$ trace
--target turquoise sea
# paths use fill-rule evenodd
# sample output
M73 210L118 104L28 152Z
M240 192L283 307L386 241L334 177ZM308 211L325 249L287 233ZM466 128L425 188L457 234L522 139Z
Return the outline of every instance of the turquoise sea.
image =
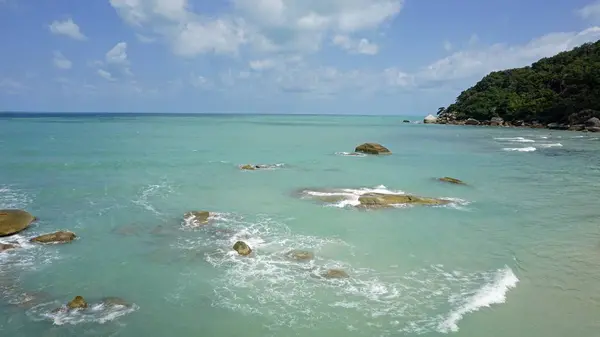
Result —
M597 199L600 192L600 135L561 131L412 124L402 124L403 116L157 115L37 115L0 116L0 208L23 208L40 218L28 230L0 242L19 241L24 247L0 254L0 336L39 337L97 336L150 337L183 336L322 336L593 337L600 331L600 210ZM420 206L365 211L351 207L361 193L373 190L452 199L450 205L434 207ZM29 237L62 229L73 230L79 239L66 245L36 246L26 243ZM344 156L363 142L380 142L394 153L390 156ZM204 209L215 213L207 226L195 227L183 219L184 212ZM91 304L87 310L61 314L51 312L79 294ZM290 249L310 250L316 257L310 262L296 262L285 257ZM245 240L255 252L250 258L236 255L230 247L238 240ZM351 276L347 279L324 279L317 276L328 268L341 268ZM326 205L310 196L331 193L343 195L343 201ZM100 305L102 297L119 297L131 305L110 307ZM275 164L270 170L241 171L239 164ZM451 185L434 180L447 175L467 181L467 186Z

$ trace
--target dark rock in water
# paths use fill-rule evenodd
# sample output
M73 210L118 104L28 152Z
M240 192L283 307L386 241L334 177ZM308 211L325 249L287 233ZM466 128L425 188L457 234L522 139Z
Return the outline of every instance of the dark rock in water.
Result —
M410 121L408 120L403 120L403 123L410 123Z
M13 209L4 209L0 211L0 236L7 236L15 234L20 232L27 228L35 219L31 214L23 210Z
M67 304L67 308L72 309L88 308L88 305L87 303L82 296L77 296Z
M443 177L438 179L439 181L446 182L454 184L459 184L463 185L466 184L462 181L458 179L449 177Z
M590 132L600 132L600 127L587 127L586 130Z
M314 258L314 254L312 252L299 250L294 250L286 254L289 258L300 261L305 261L310 260Z
M0 252L4 252L3 251L12 249L19 248L19 245L13 244L4 244L0 243Z
M330 269L321 275L325 278L334 279L346 278L349 278L349 276L344 270L338 269Z
M581 124L577 124L579 125L571 125L568 130L571 131L583 131L585 130L585 126Z
M67 243L73 241L76 237L75 233L68 231L59 231L57 232L43 235L30 239L30 242L39 243Z
M490 121L490 125L493 126L502 126L504 124L504 120L500 117L493 117Z
M251 254L252 253L252 249L244 242L242 241L238 241L234 244L233 249L238 252L239 255L246 256Z
M386 194L372 193L361 195L359 198L360 205L357 207L368 208L372 208L374 209L391 207L398 204L407 204L430 205L442 205L450 203L450 201L441 199L429 198L407 195Z
M465 125L479 125L480 123L479 121L473 118L470 118L465 121Z
M207 224L210 216L210 212L206 211L191 211L184 214L184 220L187 222L192 224L196 226Z
M553 130L567 130L569 129L569 125L562 124L556 123L551 123L547 125L547 128Z
M370 154L380 155L385 154L391 154L391 151L385 147L380 144L374 143L365 143L360 145L355 148L355 152Z
M592 117L585 122L585 126L588 127L600 127L600 119L596 117Z

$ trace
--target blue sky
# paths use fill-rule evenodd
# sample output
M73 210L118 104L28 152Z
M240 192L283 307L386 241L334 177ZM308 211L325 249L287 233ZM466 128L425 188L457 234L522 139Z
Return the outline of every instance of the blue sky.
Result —
M3 47L0 56L0 111L107 112L308 113L387 114L423 115L452 103L457 95L490 71L527 65L536 60L600 38L600 1L566 0L545 1L539 0L223 0L95 0L91 1L55 0L0 0L0 42Z

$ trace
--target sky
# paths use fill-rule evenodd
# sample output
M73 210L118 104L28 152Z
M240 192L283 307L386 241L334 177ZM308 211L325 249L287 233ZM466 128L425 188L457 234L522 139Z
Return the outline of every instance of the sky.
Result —
M83 112L268 113L426 115L454 102L457 96L491 71L528 65L537 60L600 39L600 1L577 0L204 0L0 0L0 111Z

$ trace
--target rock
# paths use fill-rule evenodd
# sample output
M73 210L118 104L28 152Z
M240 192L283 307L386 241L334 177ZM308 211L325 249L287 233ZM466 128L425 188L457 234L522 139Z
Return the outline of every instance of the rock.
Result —
M493 117L490 121L490 126L502 126L504 124L504 120L500 117Z
M583 124L580 124L576 125L571 125L568 130L571 131L583 131L585 130L585 126Z
M379 144L375 143L365 143L360 145L355 148L355 152L359 152L362 153L379 155L386 154L391 154L390 150L383 146Z
M473 118L470 118L465 121L465 125L479 125L480 123L479 121Z
M344 270L338 269L330 269L321 275L325 278L333 279L348 278L349 276Z
M7 236L15 234L27 228L36 218L26 211L15 209L5 209L0 211L0 236Z
M408 120L403 120L403 123L410 123L410 121Z
M596 117L592 117L585 122L585 126L588 127L600 127L600 119Z
M6 250L14 249L19 247L19 245L13 244L6 244L0 243L0 252L2 252Z
M423 123L428 124L435 123L437 122L437 118L434 116L430 114L424 118Z
M88 305L82 296L76 296L73 300L68 303L67 306L70 309L74 309L87 308Z
M252 249L244 242L242 241L238 241L234 244L233 249L238 252L239 255L246 256L252 253Z
M589 132L600 132L600 127L588 127L585 129Z
M30 239L30 242L39 243L67 243L73 241L76 237L75 233L68 231L59 231L54 233L46 234Z
M562 124L556 123L549 123L551 124L547 124L547 128L553 130L567 130L569 129L569 125Z
M188 223L193 224L191 225L198 226L203 225L208 223L208 220L210 216L210 212L206 211L189 211L191 212L186 212L184 215L184 220Z
M299 250L293 250L287 254L288 257L295 260L301 261L305 261L310 260L314 258L314 254L312 252Z
M522 120L517 120L513 122L513 125L518 127L523 126L525 126L525 122Z
M370 193L360 196L359 199L360 205L357 207L368 208L384 208L399 204L408 204L431 205L442 205L447 204L451 201L441 199L429 198L407 195L389 194Z
M460 184L464 185L465 183L462 181L458 179L449 177L443 177L438 179L439 181L451 183L456 184Z
M576 124L584 124L590 119L596 117L596 118L600 118L600 112L595 110L589 109L585 109L578 112L574 113L572 113L568 118L569 124L573 125ZM600 126L600 125L596 125L596 126Z
M256 166L254 165L247 164L245 165L240 166L240 169L243 170L255 170L256 168Z

